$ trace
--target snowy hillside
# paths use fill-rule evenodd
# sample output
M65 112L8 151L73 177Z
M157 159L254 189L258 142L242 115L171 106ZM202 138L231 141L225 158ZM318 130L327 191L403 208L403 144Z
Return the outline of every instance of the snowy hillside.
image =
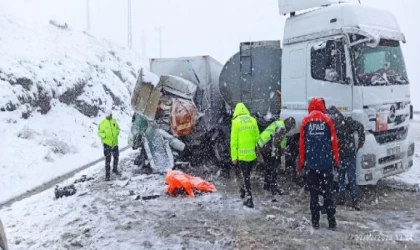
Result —
M103 112L111 106L122 128L121 147L125 144L131 118L130 95L135 83L137 73L144 61L137 54L103 40L99 40L79 31L73 31L70 27L50 24L40 27L22 23L0 14L0 125L2 158L0 162L0 190L8 190L0 194L0 202L8 199L48 180L58 175L69 171L102 156L102 149L100 141L96 135L97 125L103 118Z

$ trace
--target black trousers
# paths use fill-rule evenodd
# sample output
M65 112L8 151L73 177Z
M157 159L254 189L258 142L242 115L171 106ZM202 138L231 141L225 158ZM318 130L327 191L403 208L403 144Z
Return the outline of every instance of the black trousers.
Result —
M255 164L255 161L249 162L239 161L238 165L239 169L241 169L244 181L244 183L242 187L243 188L245 189L246 196L251 197L252 199L251 184L251 171Z
M279 168L281 164L281 158L279 157L271 157L271 155L267 155L269 156L263 156L264 158L265 164L264 177L265 187L270 191L275 191L277 188L277 181L279 170Z
M310 208L312 216L312 223L319 223L320 218L320 214L319 195L322 195L324 199L324 206L326 210L329 221L335 219L336 209L333 194L333 170L312 170L312 169L308 171L307 180L308 186L310 193Z
M113 156L113 171L118 171L119 152L119 150L118 146L112 147L109 146L104 144L105 165L106 174L106 178L110 176L110 169L111 159Z

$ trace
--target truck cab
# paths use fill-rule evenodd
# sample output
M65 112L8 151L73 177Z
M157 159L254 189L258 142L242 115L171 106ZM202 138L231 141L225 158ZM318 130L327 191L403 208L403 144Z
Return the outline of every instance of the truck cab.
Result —
M410 128L410 121L413 117L408 78L401 46L405 41L405 37L393 15L386 11L355 4L342 3L332 0L301 1L279 0L281 14L290 14L285 26L282 52L281 83L281 118L294 117L299 124L307 113L308 101L314 97L323 97L327 106L335 106L345 114L365 125L366 141L364 147L357 153L357 176L359 185L375 184L382 178L404 172L413 166L414 143Z

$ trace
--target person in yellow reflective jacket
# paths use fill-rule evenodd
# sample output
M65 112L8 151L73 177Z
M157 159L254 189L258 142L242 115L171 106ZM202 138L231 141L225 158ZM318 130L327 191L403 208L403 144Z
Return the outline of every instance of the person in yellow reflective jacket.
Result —
M112 172L117 175L121 175L118 170L119 153L118 142L118 138L120 131L119 125L115 119L113 119L111 110L106 112L106 117L100 124L98 130L98 135L101 139L103 144L104 149L105 161L105 167L106 173L105 180L108 181L110 180L110 169L111 157L113 157L113 168Z
M259 137L259 128L256 119L251 116L249 111L243 103L238 103L235 108L232 121L231 135L230 146L232 165L238 167L242 172L244 183L240 190L242 199L247 196L244 202L244 205L251 208L254 206L252 198L250 177L252 169L257 159L256 147Z
M295 128L296 123L294 117L289 117L289 118L272 122L260 135L258 143L258 147L260 155L260 159L264 162L265 170L264 185L264 189L271 192L273 196L277 194L281 195L282 191L278 188L277 183L278 170L279 170L281 163L281 157L284 152L286 145L287 140L286 135L291 129Z

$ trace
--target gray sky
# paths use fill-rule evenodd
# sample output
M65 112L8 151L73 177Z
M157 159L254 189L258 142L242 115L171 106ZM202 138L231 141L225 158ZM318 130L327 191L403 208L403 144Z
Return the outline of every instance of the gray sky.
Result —
M285 18L278 14L278 0L132 0L133 24L133 49L150 57L159 57L159 38L156 27L163 26L163 56L170 57L200 55L210 55L223 63L238 50L239 42L250 40L278 40L282 38ZM69 23L72 28L83 30L87 29L86 6L86 0L0 0L1 8L9 14L30 22L46 23L51 19ZM390 10L397 18L408 42L403 45L412 91L412 100L416 106L416 110L420 110L420 99L414 99L420 96L420 77L417 73L416 66L420 65L420 33L418 29L420 22L420 16L418 12L420 5L420 0L361 0L363 4ZM127 0L90 0L91 10L91 33L96 36L106 38L122 46L127 46Z

